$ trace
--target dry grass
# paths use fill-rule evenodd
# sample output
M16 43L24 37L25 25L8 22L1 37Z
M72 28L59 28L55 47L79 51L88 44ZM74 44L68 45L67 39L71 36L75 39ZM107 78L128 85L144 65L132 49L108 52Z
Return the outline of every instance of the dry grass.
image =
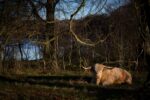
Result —
M96 100L103 99L107 98L107 100L125 100L128 98L116 93L112 90L117 87L106 87L106 88L110 88L110 93L107 89L106 95L103 89L101 91L101 87L97 86L86 81L81 78L86 77L91 77L91 75L89 72L79 71L67 71L69 70L62 71L58 73L47 70L45 73L41 68L17 68L6 70L5 70L5 72L4 73L1 69L1 73L0 75L6 76L10 78L16 79L22 81L21 83L14 82L10 83L11 82L5 82L1 81L0 84L0 98L1 100L20 99L28 100L32 99L45 100L84 100ZM141 85L146 78L147 73L145 72L131 72L133 76L133 84L131 87L135 87ZM131 88L127 86L122 85L124 86L120 86L116 88L120 89L124 89ZM128 99L133 100L135 100L134 95L130 95L129 94ZM80 78L77 81L76 78ZM29 84L33 82L35 84ZM107 94L108 91L109 93L110 94Z
M1 82L0 87L0 99L3 100L7 100L11 99L15 100L20 99L28 100L32 99L37 100L94 100L95 97L91 97L87 95L89 94L80 91L78 90L73 89L75 88L63 88L55 87L57 86L52 87L37 85L21 84L7 84L9 83L2 84Z

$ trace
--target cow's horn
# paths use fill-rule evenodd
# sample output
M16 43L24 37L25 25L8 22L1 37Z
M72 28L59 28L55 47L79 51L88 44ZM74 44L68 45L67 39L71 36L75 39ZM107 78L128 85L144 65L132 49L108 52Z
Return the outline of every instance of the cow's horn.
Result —
M91 67L84 67L82 66L83 69L87 70L93 68Z
M115 67L106 66L103 68L112 69Z

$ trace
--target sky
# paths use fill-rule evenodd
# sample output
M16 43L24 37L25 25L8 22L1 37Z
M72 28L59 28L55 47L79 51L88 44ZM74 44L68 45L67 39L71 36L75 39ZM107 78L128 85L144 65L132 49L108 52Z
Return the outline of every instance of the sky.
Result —
M74 18L77 19L84 17L88 15L99 14L105 13L105 14L109 13L105 10L108 9L108 7L111 7L111 9L115 9L124 4L126 3L124 2L128 0L86 0L85 5L77 14ZM76 11L77 7L78 8L82 0L79 0L80 2L76 2L64 3L63 0L59 0L61 1L56 5L56 10L55 15L56 19L69 19L71 14ZM69 0L67 0L69 1L71 1ZM72 2L73 0L71 0ZM73 1L77 1L75 0Z
M103 14L103 13L107 14L109 12L105 9L111 8L111 10L114 9L118 8L120 6L126 4L124 3L128 1L129 0L84 0L86 1L84 7L82 7L82 8L77 14L77 15L73 18L78 19L82 18L88 15L99 14ZM60 20L69 19L70 19L70 15L74 12L76 11L76 10L79 6L82 0L60 0L58 4L56 5L55 12L55 18ZM45 19L46 19L46 9L44 8L42 8L39 13L42 18Z

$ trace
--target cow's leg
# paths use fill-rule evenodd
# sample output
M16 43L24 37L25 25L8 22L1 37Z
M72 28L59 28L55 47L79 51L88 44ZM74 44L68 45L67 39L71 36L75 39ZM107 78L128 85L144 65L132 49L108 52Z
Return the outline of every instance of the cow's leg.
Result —
M102 75L103 68L96 76L96 84L99 85L101 81Z
M101 83L102 73L103 72L101 72L97 74L96 77L96 84L99 85Z
M107 80L102 82L102 85L105 86L111 85L114 84L115 79L113 78L115 77L109 77Z
M100 81L101 79L99 74L97 74L96 77L96 84L99 85L100 83Z
M100 83L100 79L101 78L97 77L96 82L97 85L101 84Z
M113 84L113 83L108 81L104 81L102 84L103 86L107 86Z
M132 84L132 77L130 76L129 75L126 81L126 83L131 84Z
M131 74L126 71L123 72L125 72L124 75L125 73L124 77L125 75L124 82L128 84L132 84L132 78Z

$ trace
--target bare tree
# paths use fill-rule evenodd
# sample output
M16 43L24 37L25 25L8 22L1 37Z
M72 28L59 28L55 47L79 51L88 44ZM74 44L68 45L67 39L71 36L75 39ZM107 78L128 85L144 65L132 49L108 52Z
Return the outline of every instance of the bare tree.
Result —
M150 61L149 63L150 57L150 4L149 0L134 0L135 4L135 8L137 9L139 17L139 35L140 33L142 40L143 38L143 43L144 43L143 47L145 54L147 65L148 63L147 69L149 73L148 74L147 79L145 83L147 83L150 79Z

